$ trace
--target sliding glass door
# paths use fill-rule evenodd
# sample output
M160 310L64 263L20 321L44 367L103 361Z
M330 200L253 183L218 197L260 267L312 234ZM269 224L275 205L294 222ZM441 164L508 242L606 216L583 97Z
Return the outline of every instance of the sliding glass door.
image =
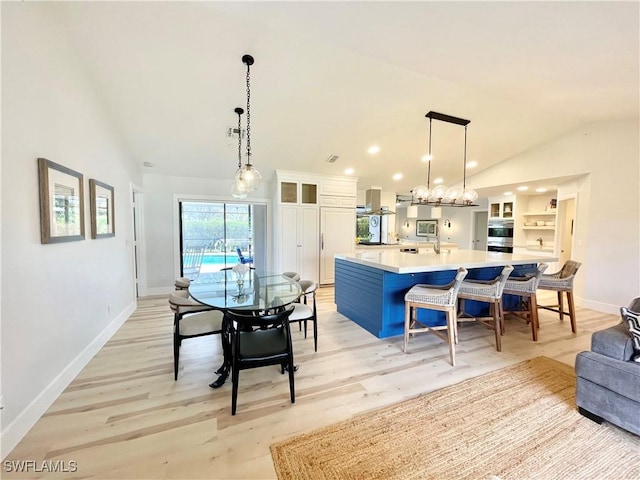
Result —
M181 275L193 280L237 263L245 263L263 271L266 267L266 205L238 203L227 203L204 201L180 201L180 231Z

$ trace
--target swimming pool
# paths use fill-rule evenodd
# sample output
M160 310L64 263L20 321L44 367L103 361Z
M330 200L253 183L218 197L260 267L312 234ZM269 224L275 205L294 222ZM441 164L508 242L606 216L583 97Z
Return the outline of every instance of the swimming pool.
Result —
M216 265L220 266L229 265L235 265L238 261L238 257L236 253L210 253L205 255L204 253L202 265Z

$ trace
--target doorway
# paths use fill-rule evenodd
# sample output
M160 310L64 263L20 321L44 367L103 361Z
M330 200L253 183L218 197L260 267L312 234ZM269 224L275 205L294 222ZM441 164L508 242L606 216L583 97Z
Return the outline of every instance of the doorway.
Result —
M266 205L255 204L189 200L179 200L179 208L180 276L185 276L193 280L221 270L239 263L244 263L261 270L266 269L266 230Z
M564 199L558 201L558 244L560 249L559 252L559 266L563 265L572 258L573 243L575 227L576 207L576 199L572 197Z
M473 225L472 229L471 250L487 251L487 239L488 217L488 211L472 211L473 219L472 221Z

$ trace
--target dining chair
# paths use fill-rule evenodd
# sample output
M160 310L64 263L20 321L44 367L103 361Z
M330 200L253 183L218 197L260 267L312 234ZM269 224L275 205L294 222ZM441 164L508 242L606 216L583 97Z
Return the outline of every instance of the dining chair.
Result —
M240 370L262 367L272 365L280 365L282 374L288 370L291 403L295 403L295 396L294 375L295 369L289 319L294 309L291 308L263 315L244 315L231 311L224 312L228 322L234 325L232 332L232 415L236 412Z
M189 288L191 281L189 278L185 277L177 277L175 281L174 286L176 291L180 291L182 290L186 291Z
M497 351L501 351L501 336L504 331L504 316L502 300L503 291L508 278L514 268L512 265L506 265L498 276L491 280L475 280L465 279L462 283L458 292L459 306L458 321L475 321L494 331ZM465 300L470 300L489 303L490 307L490 317L478 317L472 316L465 312ZM456 329L456 341L457 339L457 327Z
M568 314L570 318L572 332L576 333L577 329L573 291L573 282L581 263L573 260L568 260L559 271L552 274L543 274L538 285L538 289L544 290L557 291L558 305L538 305L538 308L549 310L558 313L561 321L564 315ZM564 311L563 298L563 292L567 297L567 302L569 311Z
M183 340L185 339L221 333L222 329L223 316L222 312L213 308L202 304L190 298L187 291L177 291L169 296L169 305L174 314L173 346L174 354L174 380L177 380L178 374L180 348Z
M456 309L457 296L461 284L468 272L464 267L459 268L453 281L446 285L436 285L420 284L414 285L404 296L405 306L404 339L403 352L407 352L409 336L417 333L428 332L435 334L449 345L449 356L451 365L455 367L455 354L456 322L457 318ZM420 322L417 318L417 312L420 308L440 311L444 311L446 316L446 326L428 326ZM446 338L440 331L447 330Z
M300 276L297 272L287 271L288 272L283 272L282 275L291 278L296 281L299 281L301 277Z
M300 280L299 283L302 290L302 293L297 302L293 303L293 311L289 319L289 323L298 323L301 330L304 323L304 337L307 338L307 322L309 321L313 322L314 349L317 353L317 318L316 293L318 285L314 282L309 280ZM309 297L312 302L311 307L308 303Z
M549 265L545 263L540 263L537 267L536 271L533 275L529 275L522 277L513 277L508 279L505 285L503 294L515 295L520 297L522 302L527 306L527 310L517 310L508 312L516 315L523 316L527 321L531 323L533 341L538 341L538 333L539 323L536 291L542 275Z

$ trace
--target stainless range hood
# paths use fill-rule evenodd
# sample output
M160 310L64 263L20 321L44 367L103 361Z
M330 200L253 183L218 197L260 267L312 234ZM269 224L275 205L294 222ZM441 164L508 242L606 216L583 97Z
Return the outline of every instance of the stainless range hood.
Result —
M389 210L387 206L383 207L381 205L381 189L370 189L365 191L366 199L365 214L372 215L392 215L396 213Z

